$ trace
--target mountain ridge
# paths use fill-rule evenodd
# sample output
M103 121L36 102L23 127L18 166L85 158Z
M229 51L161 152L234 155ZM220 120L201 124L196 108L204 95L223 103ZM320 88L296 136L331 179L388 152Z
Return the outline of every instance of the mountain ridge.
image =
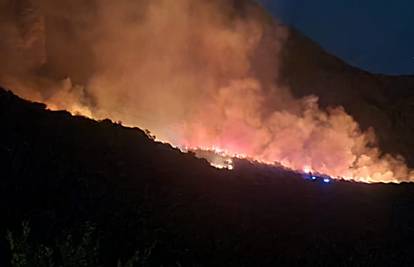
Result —
M379 184L373 185L345 182L336 182L329 184L309 182L297 174L279 169L242 162L232 171L214 169L205 160L197 159L193 154L183 153L168 145L155 142L143 131L136 128L127 128L107 120L99 122L62 111L49 111L44 104L25 101L6 91L0 89L0 158L2 174L0 210L4 211L0 225L0 234L4 236L6 228L16 232L21 221L30 221L35 241L53 245L55 238L64 230L77 229L83 221L96 223L101 241L100 255L104 266L113 266L117 259L125 257L136 249L155 243L149 266L170 265L178 261L181 265L236 266L243 264L260 264L265 266L284 265L296 266L340 263L349 264L355 262L385 266L396 263L409 266L414 260L411 253L413 232L411 228L414 217L410 211L414 205L411 197L414 191L414 184L390 185ZM5 240L0 238L0 262L7 266L9 256Z
M414 147L414 143L410 137L414 132L414 123L411 119L414 113L413 105L414 101L414 76L399 76L377 75L348 65L340 59L327 53L319 46L298 32L291 31L288 40L282 50L281 82L286 84L296 96L300 97L311 94L317 95L323 107L342 105L348 113L356 119L363 129L373 127L377 134L380 145L387 152L397 154L401 153L410 165L414 166L414 159L411 152Z

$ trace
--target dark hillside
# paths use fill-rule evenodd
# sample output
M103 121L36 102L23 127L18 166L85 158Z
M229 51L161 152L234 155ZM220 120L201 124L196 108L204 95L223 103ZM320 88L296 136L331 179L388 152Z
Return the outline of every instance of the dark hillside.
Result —
M402 154L410 165L414 167L414 156L412 152L414 148L414 141L412 137L414 133L414 76L389 76L374 74L352 67L339 59L327 53L318 45L308 38L291 28L288 39L282 51L282 57L281 80L298 96L313 94L319 97L321 105L325 106L332 105L342 105L360 124L364 128L373 127L376 131L382 148L388 152Z
M414 224L414 186L410 184L400 185L371 185L341 182L326 184L306 181L298 175L274 168L238 162L234 171L220 171L209 166L207 162L153 141L142 130L128 128L106 121L98 122L81 117L74 117L66 112L46 111L44 105L23 101L8 91L0 90L0 160L1 164L0 205L2 219L0 223L0 237L4 237L7 229L19 231L21 221L29 221L32 229L31 242L53 245L64 231L76 232L85 221L95 224L100 243L98 254L105 266L116 266L117 259L125 259L137 250L144 251L151 248L146 264L150 266L297 266L313 265L364 266L412 266L414 262L413 250ZM6 240L2 238L0 246L0 266L8 266L10 254Z
M257 53L260 61L251 66L259 80L269 82L268 79L274 79L275 75L267 75L267 72L277 72L281 82L287 85L298 96L313 94L319 96L321 105L342 105L360 123L363 128L372 127L376 130L382 149L387 152L400 153L406 158L410 166L414 167L414 138L414 76L387 76L374 74L352 67L326 52L317 44L294 29L282 27L254 0L213 0L222 6L224 13L228 12L236 17L248 17L264 24L263 47L258 46ZM26 49L16 53L22 47L12 39L2 44L8 47L3 54L4 62L0 77L0 85L8 85L19 94L18 86L11 86L7 79L3 81L3 72L7 73L7 67L12 63L20 62L22 55L27 59L22 61L31 66L29 78L19 72L15 75L24 83L30 84L33 74L39 79L38 94L46 98L50 97L59 86L51 81L60 81L69 77L74 85L88 85L95 75L101 59L93 48L98 45L89 38L77 40L75 36L82 36L86 26L79 22L78 16L51 15L47 11L44 15L40 7L52 1L19 0L6 3L1 11L5 21L16 25L20 33L29 33L30 39L39 40ZM64 7L70 7L67 12L88 17L100 1L65 1L61 5L53 5L59 10ZM33 30L36 19L45 20L46 26L39 30ZM92 105L98 102L93 92L86 92L90 99L84 100ZM273 46L276 39L283 49L279 55L279 45ZM281 63L269 69L273 62ZM6 41L9 34L6 30L4 38ZM285 32L280 29L286 29L287 40L285 42Z
M294 94L299 97L312 94L318 96L323 107L342 105L348 113L353 116L363 129L370 127L375 129L381 148L388 153L403 155L409 165L414 167L414 141L412 137L414 133L414 69L413 75L399 76L390 76L370 73L352 66L340 59L328 53L318 44L295 29L290 27L285 27L287 32L287 40L283 43L281 54L267 55L269 57L278 57L280 64L279 82L289 87ZM243 14L243 10L247 8L256 8L260 18L270 24L276 24L275 20L268 14L266 10L252 0L230 0L236 7L237 12ZM254 67L259 69L259 76L261 71L265 72L268 70L262 70L260 64ZM267 31L266 35L273 35L277 32ZM270 51L262 48L259 53Z

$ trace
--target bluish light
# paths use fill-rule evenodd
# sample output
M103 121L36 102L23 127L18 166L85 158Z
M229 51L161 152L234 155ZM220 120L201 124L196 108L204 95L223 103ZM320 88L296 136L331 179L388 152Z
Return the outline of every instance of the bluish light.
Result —
M317 178L314 176L311 177L312 180L316 180Z
M328 178L324 178L323 181L325 183L330 183L331 180Z

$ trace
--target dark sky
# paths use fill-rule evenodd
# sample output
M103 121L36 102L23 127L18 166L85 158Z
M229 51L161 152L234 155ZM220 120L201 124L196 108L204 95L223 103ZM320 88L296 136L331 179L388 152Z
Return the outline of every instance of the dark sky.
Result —
M328 52L332 53L353 65L374 73L399 74L414 74L414 0L396 0L392 1L380 0L258 0L274 15L287 24L292 25L325 48Z

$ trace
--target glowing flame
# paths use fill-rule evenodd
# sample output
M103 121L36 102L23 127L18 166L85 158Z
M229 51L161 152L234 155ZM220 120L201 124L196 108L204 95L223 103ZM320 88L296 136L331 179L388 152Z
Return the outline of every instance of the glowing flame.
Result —
M311 169L309 166L305 166L303 169L303 172L306 173L311 173L312 170Z
M183 151L194 151L197 157L206 159L214 168L233 170L234 168L233 158L243 159L269 165L278 166L307 174L318 173L330 176L321 180L325 183L329 183L331 178L336 179L368 183L395 183L408 182L414 179L413 172L409 172L403 164L402 158L394 158L389 155L385 155L385 157L380 159L383 164L378 168L368 155L362 155L360 161L367 163L367 165L363 165L355 169L351 167L344 172L342 176L336 173L331 173L329 168L318 169L309 164L305 161L292 162L285 158L279 159L275 158L274 160L264 154L259 155L251 154L244 150L243 146L235 146L232 140L227 143L219 139L216 145L214 140L204 139L197 139L196 143L189 142L175 143L167 139L155 139L158 141L168 143ZM74 115L82 115L94 119L103 119L94 116L92 111L89 107L73 102L69 105L64 102L55 101L57 102L48 104L48 108L52 110L58 110L65 108ZM401 173L407 176L398 178L392 170L387 168L387 166L397 166L396 171ZM378 151L374 148L373 153L374 160L378 160ZM201 129L194 128L191 132L193 132ZM131 124L128 126L137 126Z
M295 98L287 87L278 83L280 64L279 54L288 35L287 28L270 21L258 7L243 1L167 0L139 1L97 1L92 5L84 5L88 1L68 0L43 0L25 10L20 10L15 14L7 14L0 23L0 55L7 66L0 68L0 82L21 96L33 100L45 102L51 110L62 109L96 119L110 118L125 125L148 129L160 140L184 149L212 151L217 155L198 153L217 168L233 169L233 158L243 158L267 164L281 166L300 172L325 174L335 178L369 183L414 181L414 172L407 167L402 157L384 154L378 149L373 130L363 132L356 121L341 107L321 109L315 96ZM83 85L74 85L69 78L61 80L54 77L66 77L67 74ZM11 20L17 16L29 16L16 22ZM15 12L15 7L3 12ZM21 32L28 33L23 38Z
M210 164L212 166L219 169L224 169L233 170L234 167L233 162L233 156L230 155L219 149L211 148L213 149L200 149L188 148L184 148L183 151L188 151L188 149L194 152L197 157L206 159Z

